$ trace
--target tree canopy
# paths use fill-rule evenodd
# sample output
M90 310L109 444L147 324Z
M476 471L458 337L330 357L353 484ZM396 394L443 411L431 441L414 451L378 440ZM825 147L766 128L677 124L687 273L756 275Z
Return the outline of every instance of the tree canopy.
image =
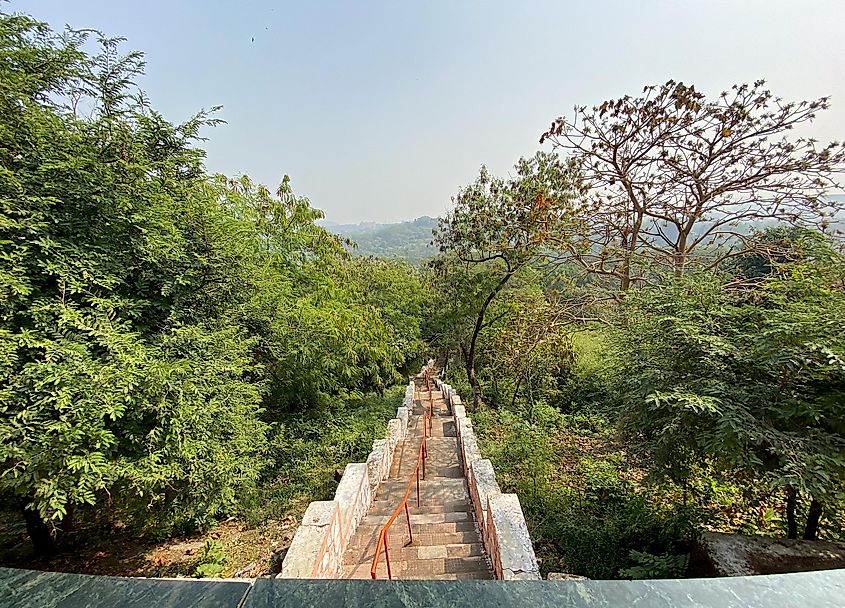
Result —
M562 243L561 251L579 263L586 272L604 277L624 292L633 284L653 281L655 274L666 270L679 277L689 268L712 268L742 249L749 223L766 221L828 229L831 218L842 211L842 203L826 195L843 190L838 180L845 160L845 145L835 141L825 144L808 137L789 137L791 131L809 122L831 105L828 98L796 102L783 100L765 88L765 81L736 85L711 100L693 86L671 80L660 86L646 86L639 97L626 95L592 107L576 106L574 119L557 118L540 139L569 154L579 166L591 190L580 202L580 213L591 218L575 243Z
M287 176L275 193L249 179L207 175L198 143L202 129L219 122L212 112L203 112L177 126L153 110L133 82L144 66L139 53L119 54L119 42L88 32L57 33L26 16L0 16L0 245L0 397L0 460L3 464L0 490L21 507L38 550L49 551L52 536L68 526L73 510L106 503L133 521L165 531L198 524L237 508L237 495L257 482L266 463L267 433L278 413L314 405L339 394L385 388L421 348L417 278L397 265L350 261L342 240L316 224L323 214L294 192ZM85 53L91 41L100 45L98 54Z

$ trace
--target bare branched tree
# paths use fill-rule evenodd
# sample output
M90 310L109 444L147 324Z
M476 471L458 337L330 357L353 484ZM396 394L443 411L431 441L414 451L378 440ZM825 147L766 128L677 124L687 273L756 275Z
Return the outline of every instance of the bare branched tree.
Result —
M661 86L646 86L641 97L625 96L591 108L576 106L574 121L558 118L540 138L567 152L580 166L591 192L579 202L578 214L587 219L578 238L560 243L561 259L574 260L588 273L605 278L623 291L638 283L647 282L657 269L681 275L690 267L713 268L741 250L752 223L778 222L830 231L830 220L843 210L843 204L828 194L843 192L837 179L845 167L845 148L839 141L823 145L808 137L788 138L788 132L814 119L817 113L830 107L826 97L811 101L787 102L773 95L762 81L739 85L709 101L693 87L672 80Z

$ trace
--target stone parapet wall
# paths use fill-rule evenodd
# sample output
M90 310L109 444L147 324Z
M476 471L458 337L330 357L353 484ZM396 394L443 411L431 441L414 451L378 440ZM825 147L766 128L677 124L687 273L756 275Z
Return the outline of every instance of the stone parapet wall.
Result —
M492 461L482 458L472 423L460 398L452 387L438 379L436 383L439 390L443 391L444 399L449 403L454 418L461 464L465 473L476 522L479 527L485 550L489 558L496 578L500 580L541 580L541 575L522 509L516 494L502 493L495 476Z
M412 380L406 391L402 406L397 409L396 417L388 422L386 437L373 441L373 447L365 463L350 463L346 467L336 490L334 500L328 501L317 501L310 503L296 532L283 562L279 578L340 578L344 553L350 539L367 513L382 481L388 478L395 448L398 442L407 435L410 416L413 406L414 385Z

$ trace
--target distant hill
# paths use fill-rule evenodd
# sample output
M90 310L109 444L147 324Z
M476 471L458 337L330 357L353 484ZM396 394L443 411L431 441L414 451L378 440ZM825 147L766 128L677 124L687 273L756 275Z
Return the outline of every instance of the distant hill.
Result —
M358 247L352 250L355 255L367 256L371 255L386 258L402 259L412 264L419 264L436 255L436 248L430 244L432 239L432 231L437 225L437 219L427 216L423 216L414 220L400 223L382 224L367 222L356 224L339 224L328 222L320 223L329 231L349 238L355 242Z

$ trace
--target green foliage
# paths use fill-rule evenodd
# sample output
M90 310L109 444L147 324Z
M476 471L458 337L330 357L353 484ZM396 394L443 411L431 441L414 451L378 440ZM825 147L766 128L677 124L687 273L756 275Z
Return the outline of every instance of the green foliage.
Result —
M632 562L637 564L628 568L624 568L619 571L620 578L639 579L649 579L682 578L686 572L689 561L689 554L676 555L662 554L658 555L632 550L629 555Z
M617 360L615 383L619 388L621 421L630 441L648 454L659 471L681 482L694 466L710 461L723 471L735 471L775 489L790 487L824 502L839 500L845 473L845 428L842 424L845 404L845 340L840 328L845 295L842 290L843 259L828 247L823 256L775 265L771 273L751 287L726 285L717 277L693 276L671 282L663 288L630 293L623 308L625 326L613 335Z
M216 539L207 539L204 545L195 572L195 576L199 578L210 578L219 577L224 571L228 559L222 542Z
M454 200L455 206L439 223L434 239L442 255L430 263L437 276L437 283L446 287L446 296L437 308L442 311L443 336L452 336L440 342L448 349L459 348L473 396L473 403L477 408L483 400L477 360L482 331L507 316L513 305L501 305L501 301L524 276L532 277L532 270L544 260L549 248L566 240L571 226L571 201L581 190L573 165L553 155L539 152L532 157L520 159L515 168L515 176L506 179L494 177L483 166L477 179L458 193ZM523 348L534 350L537 344L522 343ZM541 304L535 302L534 314Z
M628 566L628 555L631 550L673 554L687 550L699 521L699 514L674 502L670 494L659 489L637 487L631 476L631 464L623 453L607 450L612 437L610 428L596 419L561 414L551 407L539 405L536 409L533 423L523 419L521 412L479 410L472 416L479 435L483 453L493 461L502 490L516 492L519 496L543 571L566 571L594 578L616 578L620 569Z
M70 512L104 507L139 527L165 534L213 522L216 517L239 510L242 495L251 493L268 463L267 438L273 422L286 413L313 408L340 396L384 389L398 378L397 370L421 352L420 317L426 306L421 276L400 264L350 260L342 240L316 224L323 214L294 192L286 175L275 194L248 179L206 175L202 165L204 152L196 146L202 128L218 123L211 113L201 112L182 125L173 125L152 109L132 81L144 68L140 53L119 54L119 41L84 31L58 34L27 17L0 15L0 302L0 492L45 523L62 530ZM99 53L85 54L95 36Z
M269 462L263 473L259 486L244 498L243 514L248 525L257 525L268 519L281 519L290 514L300 515L310 501L331 499L336 488L334 473L350 462L359 462L366 458L374 440L384 437L387 421L393 416L404 395L404 386L396 386L386 390L383 397L374 394L332 400L322 406L303 411L284 414L269 436Z

